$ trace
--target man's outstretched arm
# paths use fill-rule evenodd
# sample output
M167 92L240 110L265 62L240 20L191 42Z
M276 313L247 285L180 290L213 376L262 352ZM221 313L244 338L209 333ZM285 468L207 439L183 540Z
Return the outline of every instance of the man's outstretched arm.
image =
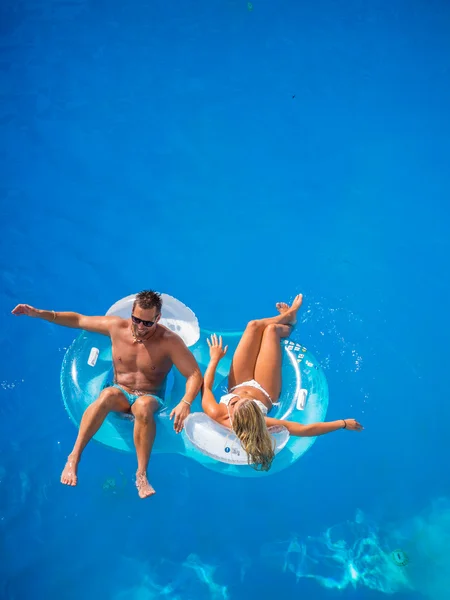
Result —
M19 304L12 310L12 314L19 316L25 316L42 319L55 324L71 328L75 328L102 334L109 335L111 327L120 317L106 316L87 316L74 312L62 312L50 310L40 310L26 304Z

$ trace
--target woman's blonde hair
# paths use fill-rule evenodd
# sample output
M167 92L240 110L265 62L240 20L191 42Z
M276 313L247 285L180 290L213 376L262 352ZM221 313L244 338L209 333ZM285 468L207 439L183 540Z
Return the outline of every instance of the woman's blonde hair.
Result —
M232 421L232 427L234 432L239 439L243 448L248 455L249 463L255 470L262 471L268 471L274 458L275 441L269 434L262 412L256 404L251 400L247 400L235 410Z

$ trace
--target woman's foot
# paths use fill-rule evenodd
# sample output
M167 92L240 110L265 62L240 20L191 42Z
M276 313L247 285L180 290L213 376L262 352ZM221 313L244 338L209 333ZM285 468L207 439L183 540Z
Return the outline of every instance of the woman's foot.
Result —
M68 459L61 475L61 480L60 478L61 483L66 485L73 486L77 486L77 471L79 459L71 455L69 455Z
M293 326L296 322L296 316L298 311L302 304L303 297L301 293L294 298L291 307L287 303L281 302L277 303L276 306L277 309L280 314L286 317L286 318L279 322L281 323Z
M143 499L155 494L155 491L148 481L146 473L141 473L137 472L136 475L136 485L138 492L140 498Z
M284 302L279 302L275 304L277 309L280 314L284 314L290 308L288 304Z

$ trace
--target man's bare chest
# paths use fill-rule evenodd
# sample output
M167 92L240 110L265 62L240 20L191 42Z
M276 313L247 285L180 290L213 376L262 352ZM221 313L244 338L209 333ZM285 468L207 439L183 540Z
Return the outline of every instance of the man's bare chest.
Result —
M171 366L171 360L163 344L151 343L139 343L132 341L120 339L112 340L113 360L116 368L121 368L151 373L166 372Z

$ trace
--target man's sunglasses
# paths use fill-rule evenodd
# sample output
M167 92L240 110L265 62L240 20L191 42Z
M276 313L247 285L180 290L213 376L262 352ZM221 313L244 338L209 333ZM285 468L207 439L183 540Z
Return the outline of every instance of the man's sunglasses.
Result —
M132 322L137 325L140 324L141 324L146 327L152 327L155 323L157 321L153 321L143 320L133 315L131 315Z

